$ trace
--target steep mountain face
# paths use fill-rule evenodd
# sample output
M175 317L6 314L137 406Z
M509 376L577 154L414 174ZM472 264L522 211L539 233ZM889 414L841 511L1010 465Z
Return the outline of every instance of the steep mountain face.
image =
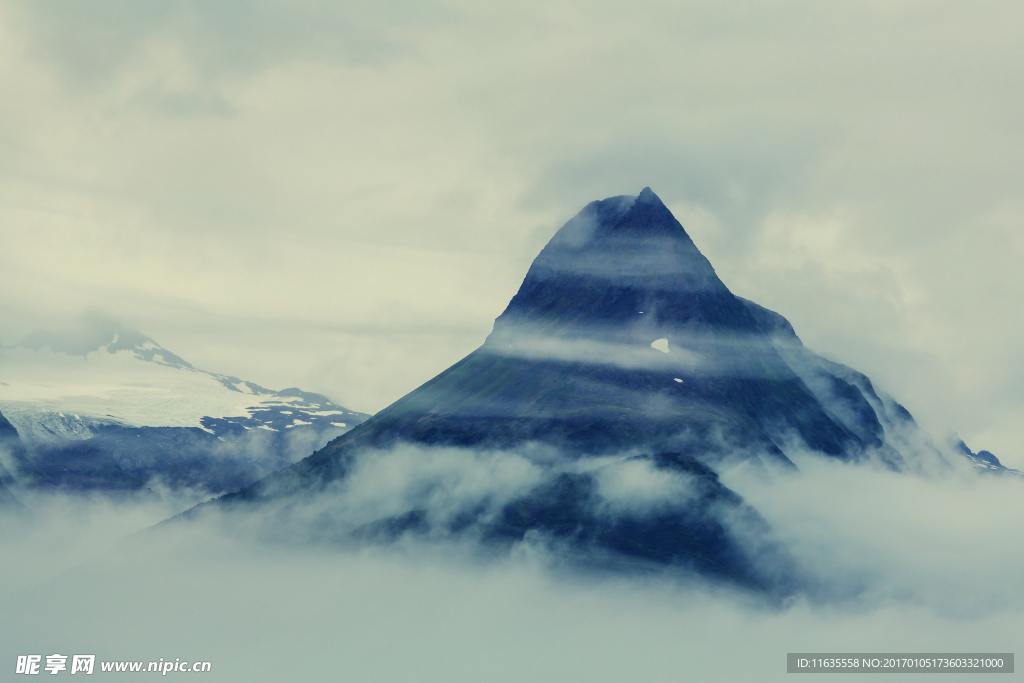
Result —
M364 420L368 416L348 410L319 395L293 388L277 392L234 377L199 370L146 336L102 315L88 314L72 329L32 333L18 346L0 348L0 406L24 439L23 458L8 463L10 473L26 485L77 490L136 491L152 483L173 488L189 487L216 493L238 489L266 474L298 460Z
M757 513L718 480L715 469L740 464L766 470L795 468L788 454L800 451L843 461L873 459L895 469L931 469L955 466L949 454L930 444L905 408L877 391L866 376L806 350L784 317L732 294L663 203L647 187L637 196L615 197L590 204L557 233L533 263L523 283L481 348L307 459L217 503L222 507L273 510L320 534L344 537L451 534L470 528L479 540L513 543L540 537L594 561L689 567L705 575L759 588L783 586L786 562ZM429 485L409 486L375 518L353 527L348 499L373 468L411 447L422 461L438 460L451 449L475 454L514 453L540 473L509 495L471 498L455 514L435 515L431 507L453 475L431 476ZM297 500L321 497L317 514L293 515ZM625 489L632 504L619 506Z

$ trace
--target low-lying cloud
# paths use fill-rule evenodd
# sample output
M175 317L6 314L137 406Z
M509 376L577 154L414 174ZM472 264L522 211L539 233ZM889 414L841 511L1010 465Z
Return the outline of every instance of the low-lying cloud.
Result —
M483 521L494 515L513 498L537 486L546 477L541 468L520 454L501 452L478 452L462 449L422 449L409 446L401 446L390 451L365 453L352 473L317 496L304 500L298 519L321 524L327 521L336 537L366 525L420 511L425 513L427 526L438 531L446 529L459 517L473 513Z
M749 477L725 475L725 480L762 513L808 573L827 583L835 595L846 593L855 605L914 604L959 618L972 619L1024 609L1024 589L1016 578L1024 560L1024 546L1019 541L1024 528L1024 477L985 475L957 469L942 475L913 476L870 465L853 465L807 456L790 456L800 468L800 475L779 477L768 485Z
M26 501L34 510L32 521L2 524L0 667L13 667L16 654L95 653L99 660L202 659L214 663L206 680L233 681L335 677L367 681L554 681L577 680L784 680L786 651L1013 651L1024 626L1024 590L1018 578L1023 559L1024 482L1016 478L965 474L925 477L795 455L800 472L767 478L733 469L722 478L759 510L819 591L774 606L727 589L677 577L632 577L582 572L551 562L554 548L525 543L506 555L482 555L462 536L406 536L396 544L328 545L293 536L282 543L239 533L250 523L274 528L279 510L206 515L125 538L176 510L164 504L39 496ZM439 525L481 501L499 502L539 484L560 461L553 452L479 452L466 450L401 448L369 454L353 471L350 481L329 492L340 524L352 525L414 507L427 507ZM604 502L632 506L674 499L684 482L636 460L604 458L576 464L577 471L595 471Z

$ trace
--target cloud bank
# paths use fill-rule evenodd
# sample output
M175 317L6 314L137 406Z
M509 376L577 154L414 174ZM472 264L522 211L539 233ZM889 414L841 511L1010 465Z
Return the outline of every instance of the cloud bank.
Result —
M329 547L301 542L267 543L225 534L221 522L198 521L117 542L124 532L147 525L167 510L57 499L36 502L36 524L20 535L3 526L4 565L0 594L5 616L1 639L4 667L19 653L94 652L102 659L189 658L213 661L211 680L238 681L294 676L341 675L377 682L398 679L437 680L559 681L581 676L603 682L636 675L652 681L678 680L681 671L701 680L785 680L786 651L1012 651L1024 621L1024 594L1018 578L1023 497L1019 480L992 478L920 478L865 468L801 459L800 475L756 482L737 472L725 478L756 505L809 571L836 588L828 599L801 597L774 608L729 591L662 577L626 578L558 569L530 547L498 559L478 556L456 539L428 544L409 539L391 546ZM458 463L451 452L419 468L418 480L448 479L450 488L475 497L491 489L473 481L486 457ZM378 500L409 495L408 467L394 472L378 461L365 470L363 482L378 481ZM485 477L520 484L530 481L529 468L505 459ZM625 472L612 498L626 501L630 487L662 487L639 469Z

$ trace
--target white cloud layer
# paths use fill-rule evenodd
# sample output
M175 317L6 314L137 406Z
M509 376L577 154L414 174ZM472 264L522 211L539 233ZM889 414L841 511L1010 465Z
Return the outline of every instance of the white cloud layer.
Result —
M727 591L661 578L619 579L551 569L548 559L526 548L503 559L481 559L457 541L358 550L310 546L296 540L283 544L265 544L222 533L224 527L209 520L165 528L159 534L119 538L160 518L168 509L144 504L35 498L36 525L23 529L5 523L0 543L5 561L0 569L0 661L12 665L15 654L94 653L101 659L184 659L213 661L212 682L343 676L365 681L563 681L581 677L596 681L677 681L681 675L707 681L784 680L787 651L1014 652L1024 623L1024 593L1019 578L1024 498L1019 480L991 478L924 478L801 459L802 474L768 481L747 479L737 472L725 478L761 510L800 559L832 592L776 608ZM469 460L444 451L433 465L422 464L415 479L436 481L439 475L470 498L488 490L481 482L523 482L525 469L507 458L485 472L488 454ZM390 472L381 466L363 472L363 482L377 481L379 496L407 495L410 468ZM627 501L629 490L674 487L648 472L620 467L617 492Z

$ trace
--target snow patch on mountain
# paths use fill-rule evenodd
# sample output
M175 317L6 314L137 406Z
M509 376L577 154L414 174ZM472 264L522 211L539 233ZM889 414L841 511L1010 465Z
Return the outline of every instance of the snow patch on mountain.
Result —
M289 424L309 424L336 429L341 417L349 424L357 424L367 417L336 405L324 396L291 388L278 392L235 377L200 370L145 335L96 314L88 314L70 331L51 331L32 333L18 346L0 348L0 407L27 441L48 443L94 437L99 427L110 425L126 427L193 427L217 434L261 427L278 430Z

